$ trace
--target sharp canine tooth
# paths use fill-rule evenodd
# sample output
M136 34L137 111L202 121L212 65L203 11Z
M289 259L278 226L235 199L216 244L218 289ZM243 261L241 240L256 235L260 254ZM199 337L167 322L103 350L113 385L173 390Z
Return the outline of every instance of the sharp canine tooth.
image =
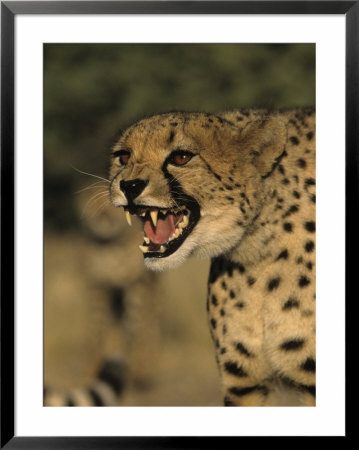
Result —
M164 215L166 215L167 211L165 210L161 210L161 213Z
M185 227L187 226L189 221L188 216L184 215L181 223L184 224L184 228Z
M150 243L150 239L146 236L144 236L144 240L146 244L149 244Z
M125 210L125 214L127 222L129 226L132 226L132 223L131 216L128 210Z
M161 253L165 252L166 248L165 246L161 245L160 250Z
M143 217L144 215L145 217L146 212L144 212L139 215Z
M151 218L154 225L155 227L157 224L158 210L153 210L151 211L150 212Z
M144 253L146 253L148 251L148 247L140 245L139 246L140 250Z

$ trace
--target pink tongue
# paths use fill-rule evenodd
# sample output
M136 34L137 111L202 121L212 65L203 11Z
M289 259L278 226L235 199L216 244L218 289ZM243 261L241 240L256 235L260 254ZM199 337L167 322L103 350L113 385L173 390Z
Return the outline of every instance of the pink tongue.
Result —
M168 214L163 218L158 217L156 228L152 223L151 219L146 219L144 223L144 231L147 236L153 243L160 244L165 244L168 240L175 230L175 224L181 219L177 217L175 222L175 216L172 214Z

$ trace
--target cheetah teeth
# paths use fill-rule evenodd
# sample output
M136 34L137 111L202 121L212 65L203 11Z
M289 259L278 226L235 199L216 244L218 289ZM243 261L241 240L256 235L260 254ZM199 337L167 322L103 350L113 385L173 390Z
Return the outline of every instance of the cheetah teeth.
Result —
M148 246L143 245L139 245L139 249L144 253L147 253L149 250ZM161 253L164 253L166 249L166 246L165 245L161 245L159 250L157 250Z
M157 226L158 214L158 210L151 210L150 213L151 218L152 222L155 227Z
M125 210L125 214L127 222L129 226L132 226L132 222L131 215L128 210Z
M174 233L171 235L166 244L162 244L158 250L150 250L151 241L145 233L143 239L143 244L138 247L143 253L152 252L150 251L163 253L167 250L167 245L172 241L176 239L183 233L184 229L188 226L189 222L189 215L190 213L187 209L187 215L184 214L180 223L177 224ZM150 211L150 215L153 223L157 223L158 214L154 215L153 212L155 211ZM169 210L160 210L161 213L166 214ZM185 207L181 207L181 210L185 210Z

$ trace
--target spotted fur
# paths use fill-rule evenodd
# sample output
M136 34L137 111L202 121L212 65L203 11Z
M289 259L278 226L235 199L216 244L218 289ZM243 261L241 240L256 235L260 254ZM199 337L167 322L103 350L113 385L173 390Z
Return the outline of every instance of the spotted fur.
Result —
M112 203L117 207L122 206L130 213L143 215L148 222L150 211L165 209L164 214L180 214L176 208L186 205L190 220L180 237L161 247L143 246L145 265L153 270L163 270L176 266L192 254L212 258L209 277L207 308L211 333L214 341L223 390L224 404L228 406L260 406L288 404L315 405L315 114L312 108L284 111L240 110L216 115L200 113L172 113L146 118L127 129L113 147L110 174Z

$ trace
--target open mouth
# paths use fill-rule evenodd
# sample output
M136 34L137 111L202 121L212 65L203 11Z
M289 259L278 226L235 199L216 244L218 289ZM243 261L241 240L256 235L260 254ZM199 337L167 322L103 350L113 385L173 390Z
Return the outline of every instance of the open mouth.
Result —
M131 226L131 215L137 215L143 223L143 233L144 231L143 243L139 247L145 257L158 258L166 257L173 253L179 248L190 233L198 221L199 217L199 206L197 202L169 209L155 207L139 206L132 205L124 208L127 221Z

